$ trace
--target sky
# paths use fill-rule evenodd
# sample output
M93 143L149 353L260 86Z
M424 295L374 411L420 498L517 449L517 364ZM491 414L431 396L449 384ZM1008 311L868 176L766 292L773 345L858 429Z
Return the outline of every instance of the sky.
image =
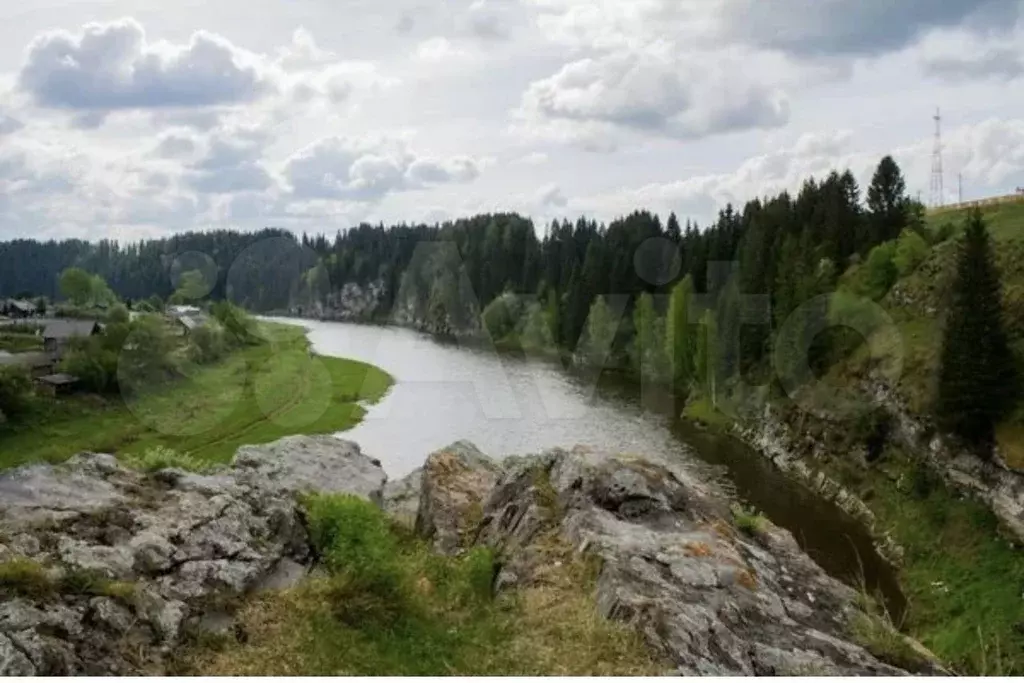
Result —
M332 234L362 222L435 222L488 211L519 211L534 218L540 231L553 218L586 215L606 222L640 207L705 223L724 205L799 186L806 177L850 167L865 189L880 157L891 153L905 171L909 192L928 201L936 107L942 110L946 199L970 199L1013 191L1024 183L1024 17L1021 0L296 0L260 3L237 0L11 0L0 4L0 238L141 239L187 230L283 228Z

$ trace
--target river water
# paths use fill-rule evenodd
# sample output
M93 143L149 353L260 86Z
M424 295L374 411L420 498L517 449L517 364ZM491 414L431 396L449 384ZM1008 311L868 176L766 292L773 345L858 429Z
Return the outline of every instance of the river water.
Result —
M790 530L807 553L833 576L859 587L862 576L869 590L882 593L893 616L902 614L906 606L893 569L877 554L865 529L837 508L781 474L769 462L735 439L703 433L678 418L672 399L647 391L641 393L634 383L602 379L601 383L565 370L557 361L524 358L491 350L439 343L410 330L329 322L301 321L317 354L361 360L380 367L395 377L395 385L381 402L369 408L363 423L342 435L360 444L364 452L379 459L391 479L401 477L420 466L429 453L459 440L469 440L490 456L533 453L555 446L568 447L581 444L608 451L648 454L677 459L726 483L740 499L762 511L777 524Z

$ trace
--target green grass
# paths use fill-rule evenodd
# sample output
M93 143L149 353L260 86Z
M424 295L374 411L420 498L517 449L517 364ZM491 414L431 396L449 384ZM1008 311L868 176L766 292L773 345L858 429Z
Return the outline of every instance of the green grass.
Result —
M5 351L11 353L17 353L39 351L43 350L43 341L41 337L33 334L7 333L0 332L0 351Z
M380 400L393 380L380 369L355 361L311 355L303 329L289 325L261 324L266 343L240 349L216 365L195 367L190 376L130 402L120 397L75 396L53 403L44 415L0 436L0 469L40 460L59 462L80 451L108 452L124 456L140 456L160 446L201 462L227 462L240 445L266 443L294 433L320 434L344 431L356 425L365 413L357 402Z
M650 656L637 633L625 625L608 622L598 615L591 596L596 577L592 563L572 558L570 550L554 541L541 548L549 554L531 585L515 594L492 595L495 562L490 550L479 547L457 558L435 555L426 543L393 526L377 506L352 497L315 496L308 503L312 536L328 575L287 592L258 595L240 613L246 643L194 648L182 655L180 673L210 675L288 675L657 674L670 668Z
M756 535L762 532L765 528L768 522L767 518L762 515L755 509L751 508L747 508L737 503L732 506L733 520L737 528L741 531L749 535Z
M21 557L16 557L0 563L0 598L22 597L34 600L48 599L60 594L68 594L86 596L105 596L127 601L135 595L136 587L134 583L111 580L95 572L83 570L68 570L61 573L50 574L44 566L33 560Z
M953 495L926 467L917 465L901 452L890 449L876 466L865 469L848 462L833 460L831 474L853 489L871 488L873 494L867 502L886 530L906 552L899 579L910 604L902 628L962 674L993 673L997 670L1016 675L1024 674L1024 616L1021 593L1024 582L1024 555L1000 535L996 518L983 504Z
M699 422L713 429L726 430L733 423L726 415L719 411L714 407L709 399L701 397L701 398L687 402L682 414L684 418L695 422Z
M1024 237L1024 200L1017 202L1009 202L983 208L983 213L993 238L1000 239ZM930 230L936 230L947 221L953 223L956 229L956 234L960 234L968 209L958 210L941 210L928 213L926 217L926 224Z

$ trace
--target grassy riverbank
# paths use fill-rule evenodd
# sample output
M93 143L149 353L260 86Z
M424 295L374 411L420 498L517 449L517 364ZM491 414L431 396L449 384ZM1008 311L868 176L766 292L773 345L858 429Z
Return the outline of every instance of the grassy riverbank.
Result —
M53 401L25 423L0 436L0 469L38 460L58 462L80 451L110 452L120 455L140 455L160 445L205 462L226 462L240 445L266 443L291 434L322 434L346 430L357 424L365 412L358 402L380 400L393 381L380 369L351 360L312 355L301 327L260 322L262 344L239 348L215 365L195 366L190 375L137 399L83 395Z

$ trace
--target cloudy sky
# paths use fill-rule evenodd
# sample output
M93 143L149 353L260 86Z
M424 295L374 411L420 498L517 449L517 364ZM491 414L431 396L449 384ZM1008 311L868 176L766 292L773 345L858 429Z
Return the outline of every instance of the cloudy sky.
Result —
M943 108L947 192L952 200L962 172L965 199L1009 191L1024 183L1024 14L1020 0L339 0L294 0L260 3L232 0L11 0L0 5L0 237L140 238L188 229L285 227L298 231L335 231L362 221L430 221L490 210L518 210L541 221L584 213L606 220L640 207L706 221L719 206L799 184L806 176L850 166L865 185L880 155L892 152L906 171L910 190L927 201L934 108Z

